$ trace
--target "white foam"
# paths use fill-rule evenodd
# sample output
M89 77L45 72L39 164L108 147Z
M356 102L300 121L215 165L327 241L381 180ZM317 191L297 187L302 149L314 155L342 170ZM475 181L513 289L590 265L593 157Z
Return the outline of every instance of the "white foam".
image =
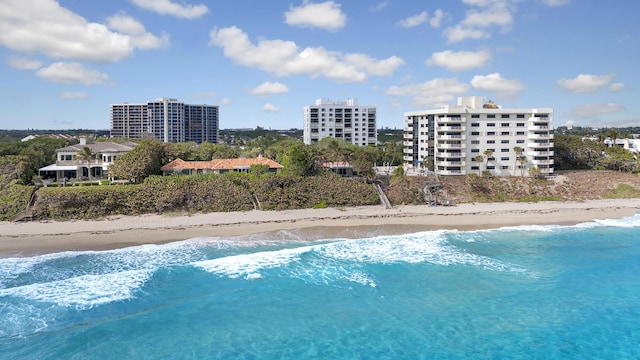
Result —
M98 305L131 298L135 290L139 288L147 281L151 274L149 271L132 270L118 273L94 275L84 275L46 283L38 283L0 290L0 297L10 296L19 297L29 300L54 304L65 307L75 307L79 309L89 308Z
M253 279L261 277L260 270L282 266L290 263L299 260L301 253L308 251L308 248L303 248L293 249L284 249L276 251L254 253L231 256L209 260L194 262L193 265L203 269L203 270L232 278L243 277L249 279Z

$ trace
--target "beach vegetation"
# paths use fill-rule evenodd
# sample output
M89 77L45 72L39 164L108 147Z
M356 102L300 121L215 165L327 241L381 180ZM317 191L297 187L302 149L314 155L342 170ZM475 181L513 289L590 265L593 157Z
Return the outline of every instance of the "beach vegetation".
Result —
M0 221L7 221L26 208L32 194L35 190L34 186L30 186L19 184L16 180L10 184L4 184L0 193Z
M606 197L612 199L635 198L640 198L640 188L624 183L621 183L616 186L616 188L612 190L608 193Z

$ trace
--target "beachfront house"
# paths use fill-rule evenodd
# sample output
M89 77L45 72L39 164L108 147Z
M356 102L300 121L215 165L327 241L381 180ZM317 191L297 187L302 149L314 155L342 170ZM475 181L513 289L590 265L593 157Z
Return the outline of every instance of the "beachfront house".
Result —
M213 159L209 161L185 161L178 158L165 165L161 169L163 175L184 174L198 174L215 173L219 174L229 172L250 172L251 165L267 165L269 168L269 172L277 172L284 167L275 161L260 156L261 157L254 158Z
M108 178L108 171L109 167L118 157L123 155L134 148L138 144L131 142L122 143L106 142L97 142L87 143L85 137L80 137L80 143L62 148L56 150L56 163L44 167L39 169L39 176L46 182L57 182L95 180ZM85 153L86 151L86 155L79 155ZM89 148L88 152L85 148Z

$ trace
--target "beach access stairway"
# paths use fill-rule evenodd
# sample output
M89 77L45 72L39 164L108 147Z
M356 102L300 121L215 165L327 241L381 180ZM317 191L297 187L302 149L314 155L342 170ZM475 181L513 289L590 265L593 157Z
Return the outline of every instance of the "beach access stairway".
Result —
M30 199L27 205L26 209L18 213L11 218L10 221L14 222L31 221L33 218L33 211L32 209L35 202L36 196L36 191L34 191L31 195Z
M424 199L427 204L432 205L438 205L438 192L442 189L442 185L436 173L429 171L427 174L428 180L425 186L421 191ZM448 201L444 203L448 204Z
M374 186L380 198L382 204L386 209L390 209L393 207L392 206L386 195L382 189L382 188L379 181L375 181L377 182L374 182Z

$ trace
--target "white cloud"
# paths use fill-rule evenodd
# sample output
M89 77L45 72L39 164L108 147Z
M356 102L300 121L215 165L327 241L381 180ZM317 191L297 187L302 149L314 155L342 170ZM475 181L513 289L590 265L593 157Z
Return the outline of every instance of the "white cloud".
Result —
M283 94L289 92L289 89L286 85L279 82L266 82L251 90L250 93L257 95L270 95Z
M26 58L22 57L17 57L13 56L8 59L7 64L14 69L25 70L35 70L41 67L42 65L41 61Z
M179 4L168 0L132 0L133 3L141 8L155 12L164 15L172 15L176 17L188 19L193 19L198 18L208 13L209 9L204 5Z
M88 22L82 17L62 7L54 0L1 0L0 5L0 44L16 51L35 53L40 53L52 58L104 62L114 62L119 61L131 55L136 48L153 48L152 44L134 39L129 35L111 31L107 26L98 23Z
M321 47L314 48L308 47L301 51L295 42L282 40L260 40L255 46L249 39L246 33L234 26L220 29L213 29L210 34L210 44L223 47L224 55L247 67L257 68L279 76L285 76L306 74L312 78L323 77L340 82L358 82L365 81L369 75L390 75L400 66L405 63L400 57L393 56L383 60L377 60L362 54L344 54L340 52L329 51Z
M611 82L614 78L615 74L600 75L586 74L579 74L576 78L570 79L562 78L557 82L560 87L565 89L571 92L578 93L595 92L601 87Z
M548 6L553 7L557 7L566 5L570 3L572 1L570 0L543 0L543 3Z
M626 84L619 82L615 82L617 83L612 83L609 87L609 92L618 92L624 90L626 86L624 85Z
M379 3L378 3L369 10L372 12L376 12L380 11L386 7L387 5L388 7L388 1L383 1Z
M409 28L417 26L427 21L428 19L428 14L425 10L419 14L408 17L398 22L399 25L406 28Z
M320 28L331 31L337 31L346 25L347 19L346 15L340 9L341 5L332 1L328 1L321 3L313 3L305 0L302 5L297 7L291 7L285 14L285 22L289 25L313 28Z
M465 93L469 90L469 86L454 79L446 79L438 78L419 84L414 84L402 86L393 86L386 90L386 95L400 97L409 97L412 105L418 107L437 107L452 103L455 97Z
M626 109L622 106L616 104L608 103L606 104L590 104L578 106L572 109L572 114L586 118L597 117L601 115L610 114L620 112Z
M514 21L513 17L514 5L518 0L464 0L463 3L476 7L467 11L463 20L454 26L445 30L444 34L448 41L453 43L468 39L482 39L491 37L490 28L496 27L500 28L502 33L510 31Z
M112 29L128 35L130 36L131 42L133 46L143 49L150 49L162 47L166 47L169 43L169 37L165 34L159 38L152 34L146 31L145 26L129 16L119 14L121 15L115 15L107 18L107 26Z
M491 53L487 50L475 51L461 51L455 52L448 50L445 51L433 53L431 57L427 60L427 65L432 66L440 66L452 71L461 71L484 66L491 57Z
M220 104L224 106L224 105L228 105L232 104L232 100L228 98L223 98L222 100L221 98Z
M63 99L85 99L89 98L89 95L85 93L81 92L64 92L60 94L59 93L59 97Z
M70 63L58 62L50 65L50 66L42 68L36 72L36 75L50 81L73 84L75 83L87 85L98 85L110 81L107 75L94 70L84 68L80 63Z
M458 25L456 26L447 28L444 33L448 41L452 43L458 42L467 39L484 39L490 37L490 33L483 30L477 29L468 28Z
M524 89L524 85L515 80L503 79L499 73L493 73L488 75L475 75L471 81L471 84L475 89L497 93L496 94L501 97L510 97L517 94Z
M281 109L277 107L270 103L268 103L263 106L263 111L268 112L279 112L280 110Z
M432 17L429 21L431 26L435 28L439 27L444 16L444 12L440 9L436 9Z

